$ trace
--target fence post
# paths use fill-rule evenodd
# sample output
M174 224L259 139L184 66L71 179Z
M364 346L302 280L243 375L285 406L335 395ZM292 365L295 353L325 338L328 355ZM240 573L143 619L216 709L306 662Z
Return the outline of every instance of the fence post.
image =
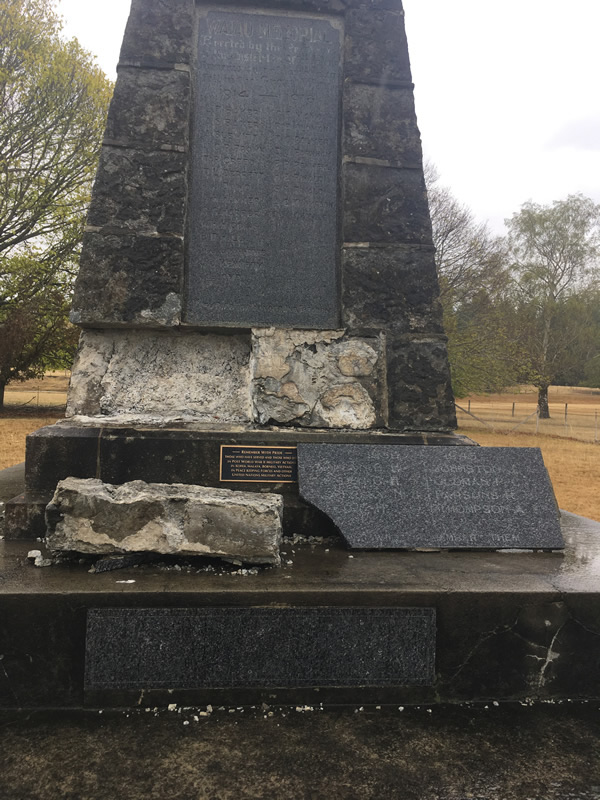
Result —
M536 412L536 435L538 434L539 428L539 421L540 419L539 408Z
M513 419L515 415L515 408L516 404L514 401L512 404L512 415Z
M469 398L468 403L468 413L472 412L471 411L471 401Z

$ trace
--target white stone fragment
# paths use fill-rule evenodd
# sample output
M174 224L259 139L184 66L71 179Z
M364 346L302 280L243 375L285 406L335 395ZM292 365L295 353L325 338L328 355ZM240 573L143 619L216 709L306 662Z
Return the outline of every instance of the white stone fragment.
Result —
M48 527L47 544L51 551L75 552L89 554L144 552L188 556L210 556L250 563L279 564L283 499L278 494L262 494L179 484L149 484L138 480L117 487L94 479L67 478L59 483L46 515Z
M41 551L37 550L32 550L28 552L27 558L33 562L35 567L41 568L46 567L52 566L53 563L51 559L47 559L43 557Z

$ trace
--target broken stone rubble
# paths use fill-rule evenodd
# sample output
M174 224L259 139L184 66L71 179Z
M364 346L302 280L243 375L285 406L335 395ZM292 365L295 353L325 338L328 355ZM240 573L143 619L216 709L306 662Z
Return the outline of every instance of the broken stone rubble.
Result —
M100 555L114 553L151 552L167 555L218 557L253 564L279 564L283 499L279 495L250 493L179 484L152 484L136 481L116 486L94 479L67 478L59 483L46 514L48 528L47 545L52 552L72 552Z

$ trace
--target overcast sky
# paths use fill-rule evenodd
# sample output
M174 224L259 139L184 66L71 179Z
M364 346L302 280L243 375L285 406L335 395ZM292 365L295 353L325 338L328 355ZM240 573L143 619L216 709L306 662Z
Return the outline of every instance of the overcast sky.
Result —
M529 199L546 204L572 193L581 192L600 202L600 18L600 0L438 0L404 0L418 115L426 157L436 164L443 183L450 186L457 198L500 233L503 221ZM104 71L113 79L130 0L59 0L59 9L65 20L65 35L77 37L83 46L95 54Z

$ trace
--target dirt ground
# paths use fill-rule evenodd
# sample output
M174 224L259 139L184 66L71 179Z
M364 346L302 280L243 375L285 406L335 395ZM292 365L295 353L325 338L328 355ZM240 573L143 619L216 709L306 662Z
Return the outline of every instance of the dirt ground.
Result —
M598 704L509 706L488 703L473 707L439 707L297 711L293 709L263 711L246 708L215 710L186 709L171 713L148 708L121 712L42 713L0 714L0 775L0 800L113 800L120 797L132 800L433 800L598 800L600 796L600 711Z

